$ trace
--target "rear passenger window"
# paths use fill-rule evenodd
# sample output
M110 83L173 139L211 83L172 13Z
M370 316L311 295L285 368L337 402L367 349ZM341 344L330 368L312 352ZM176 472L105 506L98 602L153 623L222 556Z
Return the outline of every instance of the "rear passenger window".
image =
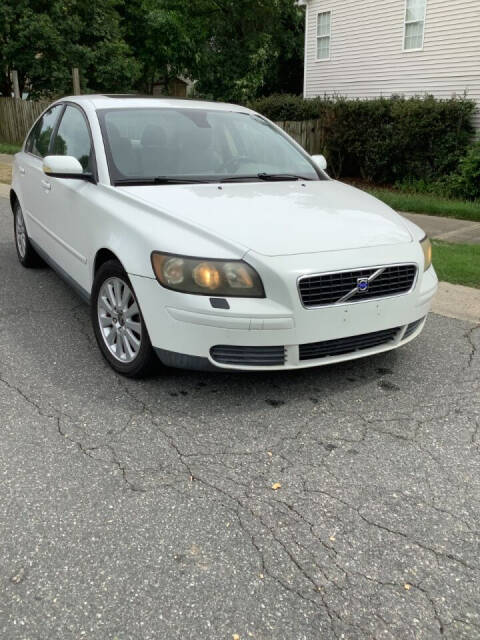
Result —
M67 106L62 118L56 134L51 153L54 155L66 155L75 157L81 164L85 172L92 173L92 148L90 136L87 124L83 115L78 108L71 106Z
M42 158L48 155L48 151L51 138L57 119L64 105L56 105L47 111L36 124L29 137L25 146L25 150L37 156Z

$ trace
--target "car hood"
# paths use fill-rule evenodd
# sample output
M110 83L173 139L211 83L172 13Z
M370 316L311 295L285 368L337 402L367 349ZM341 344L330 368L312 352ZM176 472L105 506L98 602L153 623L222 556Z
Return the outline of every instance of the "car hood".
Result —
M412 242L412 237L401 217L383 203L362 191L339 182L329 181L258 183L240 183L120 187L122 192L148 203L158 210L195 225L245 248L269 256L300 254L405 243Z

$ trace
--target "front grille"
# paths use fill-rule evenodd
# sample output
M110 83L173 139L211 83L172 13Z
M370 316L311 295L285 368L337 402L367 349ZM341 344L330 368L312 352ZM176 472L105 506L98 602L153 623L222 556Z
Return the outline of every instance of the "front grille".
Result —
M388 266L368 283L368 290L361 292L357 289L359 278L370 278L379 271L379 267L368 268L302 277L299 281L300 296L303 304L306 308L337 304L348 295L348 302L357 302L368 299L392 296L408 292L412 288L415 281L417 269L416 265L408 264Z
M367 349L389 343L395 339L400 328L395 328L354 336L338 339L308 344L300 345L299 350L299 354L300 360L304 360L315 359L346 354Z
M211 348L210 353L212 358L217 362L223 364L250 366L268 366L283 365L285 362L285 346L262 347L218 345Z
M424 318L422 318L409 324L403 336L403 340L409 337L418 329L422 322L423 322Z

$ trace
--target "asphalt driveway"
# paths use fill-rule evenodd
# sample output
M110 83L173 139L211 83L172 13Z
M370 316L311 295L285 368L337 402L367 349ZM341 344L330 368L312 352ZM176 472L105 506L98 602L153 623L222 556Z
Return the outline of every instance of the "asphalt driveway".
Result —
M480 327L432 314L420 339L396 352L327 368L283 374L237 375L166 371L147 381L129 381L112 373L95 347L86 307L50 269L27 271L16 260L7 200L0 199L0 638L5 639L201 639L312 640L327 639L480 638Z

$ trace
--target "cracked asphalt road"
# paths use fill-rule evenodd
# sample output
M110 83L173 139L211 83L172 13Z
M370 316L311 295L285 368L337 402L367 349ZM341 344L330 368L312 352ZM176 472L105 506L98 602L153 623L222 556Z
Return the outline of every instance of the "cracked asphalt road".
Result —
M0 638L4 639L204 639L309 640L327 639L480 638L480 327L432 314L420 339L395 352L332 367L290 373L257 375L210 374L169 370L147 381L129 381L114 374L102 360L90 328L87 308L50 269L25 270L17 263L7 200L0 200Z

